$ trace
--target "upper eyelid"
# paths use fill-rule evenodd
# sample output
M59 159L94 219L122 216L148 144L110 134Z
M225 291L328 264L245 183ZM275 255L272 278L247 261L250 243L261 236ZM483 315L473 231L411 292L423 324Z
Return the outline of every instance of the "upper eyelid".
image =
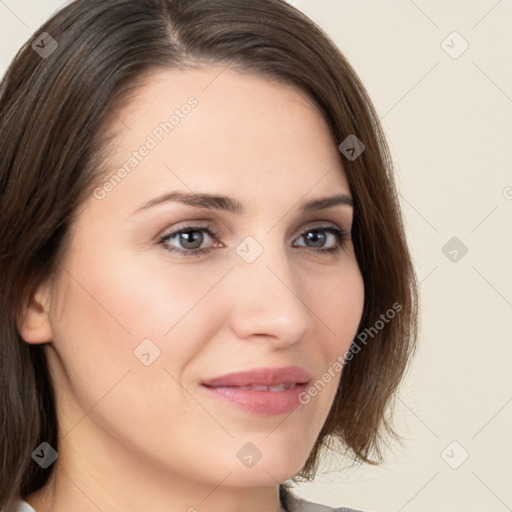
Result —
M196 221L182 221L186 224L166 228L160 232L160 236L164 236L186 230L203 229L208 229L218 234L221 230L217 229L212 223L212 221L202 221L198 220ZM302 228L302 230L319 228L324 227L329 227L331 226L349 232L352 230L348 228L348 230L341 225L342 223L330 220L315 219L307 222Z
M158 238L159 242L163 240L187 231L200 231L202 232L209 231L208 236L215 240L218 237L220 237L219 231L216 227L212 227L211 224L207 223L202 224L200 221L196 221L196 224L192 223L179 227L174 227L170 229L162 231ZM351 229L346 229L338 225L338 223L332 221L318 220L309 222L317 222L312 224L307 223L300 231L298 235L299 237L309 230L334 228L344 232L347 237L351 237Z
M167 228L160 232L157 238L160 239L164 238L186 231L210 231L213 236L218 236L218 230L210 225L209 224L201 225L200 223L194 224L193 223L178 227Z

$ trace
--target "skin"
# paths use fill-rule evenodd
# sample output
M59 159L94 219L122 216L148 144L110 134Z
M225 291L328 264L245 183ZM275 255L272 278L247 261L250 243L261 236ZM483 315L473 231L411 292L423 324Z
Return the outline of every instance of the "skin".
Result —
M218 512L279 510L278 485L298 472L306 460L330 410L341 375L340 371L309 403L288 414L266 417L240 409L208 396L199 384L202 380L258 367L301 366L317 380L351 344L362 314L364 294L363 282L350 237L335 256L320 253L318 248L337 246L336 237L326 232L324 246L309 243L304 233L315 227L334 225L350 233L353 211L350 205L338 205L316 212L298 212L299 202L340 193L350 195L337 144L313 101L293 87L214 65L200 69L156 71L118 113L108 128L117 134L105 180L117 170L171 112L193 95L199 103L104 199L88 198L72 224L70 244L58 273L36 292L19 330L27 343L43 343L55 385L60 437L52 482L26 498L38 512L91 511ZM239 200L247 210L242 215L169 202L132 213L149 201L170 191L219 193ZM159 242L162 234L198 224L212 227L219 235L212 239L206 232L201 246L209 251L197 258L170 252ZM160 348L160 356L146 367L134 355L135 348L147 337ZM237 254L236 247L251 235L264 251L250 264ZM263 457L251 468L242 464L235 454L249 441L259 449ZM166 245L187 251L186 240L174 236Z

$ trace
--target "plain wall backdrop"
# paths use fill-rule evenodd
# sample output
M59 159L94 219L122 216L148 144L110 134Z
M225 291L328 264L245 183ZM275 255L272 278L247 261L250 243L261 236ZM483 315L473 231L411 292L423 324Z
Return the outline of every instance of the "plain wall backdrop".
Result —
M454 512L504 512L512 509L512 328L512 169L512 2L508 0L297 0L289 1L321 26L341 49L363 81L377 109L390 144L396 168L397 181L420 286L421 310L419 351L399 393L395 413L397 430L407 439L405 446L391 445L387 451L385 465L347 470L345 461L332 458L313 483L301 485L296 492L305 498L332 506L349 506L371 512ZM0 0L0 70L2 76L16 51L63 2L54 0Z

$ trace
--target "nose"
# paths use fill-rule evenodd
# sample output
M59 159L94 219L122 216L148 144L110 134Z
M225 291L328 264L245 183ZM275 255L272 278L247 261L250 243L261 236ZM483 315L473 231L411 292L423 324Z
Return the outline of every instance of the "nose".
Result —
M261 339L261 337L271 340L274 345L286 346L297 342L313 329L315 316L305 295L307 290L300 275L291 267L283 248L271 252L267 247L260 257L250 264L240 258L236 263L235 268L230 274L232 299L234 306L231 310L230 322L233 330L240 339Z

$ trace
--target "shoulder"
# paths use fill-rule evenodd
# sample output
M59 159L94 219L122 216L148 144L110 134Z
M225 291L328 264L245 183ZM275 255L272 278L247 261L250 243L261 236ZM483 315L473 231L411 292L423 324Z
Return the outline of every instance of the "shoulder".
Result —
M288 512L364 512L346 507L333 508L325 505L315 503L299 498L292 494L293 493L282 485L280 488L280 494L281 502Z

